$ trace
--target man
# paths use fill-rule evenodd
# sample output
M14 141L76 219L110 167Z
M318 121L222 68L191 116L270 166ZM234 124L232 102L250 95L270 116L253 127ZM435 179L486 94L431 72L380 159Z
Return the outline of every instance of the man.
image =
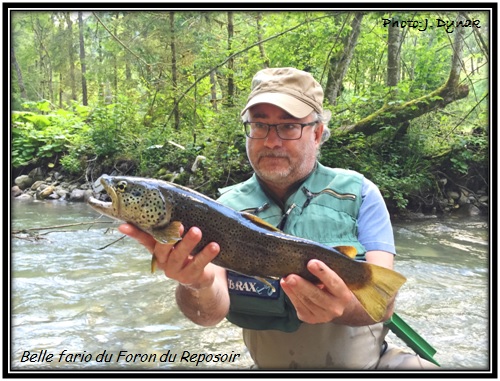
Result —
M176 292L177 303L185 316L199 325L213 326L225 318L243 328L244 341L258 367L269 369L409 369L436 368L432 364L415 355L387 345L384 340L387 330L383 323L373 321L340 277L319 260L311 260L306 266L322 283L318 286L293 273L274 283L275 290L263 293L265 283L244 292L233 285L259 281L230 272L211 263L220 251L217 242L210 243L194 256L190 254L200 240L203 232L194 227L189 230L175 247L157 242L149 235L125 223L120 230L141 242L154 255L166 276L179 282ZM252 80L252 90L242 114L247 138L246 145L248 158L255 172L254 176L243 183L222 190L221 202L235 209L253 213L287 233L317 241L330 246L351 245L358 249L358 259L389 268L393 267L395 249L392 228L385 204L377 187L357 172L327 168L317 161L320 146L329 135L327 124L330 115L323 111L323 91L319 83L308 73L292 68L261 69ZM387 309L384 321L392 315L394 300Z

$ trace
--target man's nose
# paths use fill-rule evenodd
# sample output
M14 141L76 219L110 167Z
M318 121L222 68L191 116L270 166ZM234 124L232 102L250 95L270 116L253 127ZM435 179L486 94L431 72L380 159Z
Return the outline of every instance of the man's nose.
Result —
M269 148L271 148L280 147L282 144L282 140L278 135L276 126L270 126L268 135L265 139L265 146Z

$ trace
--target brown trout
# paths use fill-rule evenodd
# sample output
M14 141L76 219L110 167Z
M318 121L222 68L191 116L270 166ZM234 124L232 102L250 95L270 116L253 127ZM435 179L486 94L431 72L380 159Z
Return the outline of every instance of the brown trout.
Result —
M114 177L103 175L100 182L113 201L105 202L91 197L88 202L91 207L103 214L131 224L152 235L158 242L174 244L180 240L179 227L182 222L186 233L193 225L201 229L203 238L193 255L210 242L217 242L221 249L213 263L232 271L252 277L278 279L294 273L316 284L319 280L308 271L306 265L312 259L317 259L325 263L339 275L354 294L371 317L376 321L381 321L389 303L406 280L404 276L394 271L383 267L352 259L357 252L351 247L332 248L309 240L285 234L263 220L253 215L236 211L202 194L185 187L164 181L135 177Z

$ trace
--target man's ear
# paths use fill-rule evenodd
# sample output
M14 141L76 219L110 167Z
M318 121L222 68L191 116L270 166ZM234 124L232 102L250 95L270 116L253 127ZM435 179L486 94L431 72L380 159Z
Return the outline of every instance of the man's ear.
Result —
M324 127L323 123L318 123L315 132L315 140L317 144L321 143L321 140L324 129Z

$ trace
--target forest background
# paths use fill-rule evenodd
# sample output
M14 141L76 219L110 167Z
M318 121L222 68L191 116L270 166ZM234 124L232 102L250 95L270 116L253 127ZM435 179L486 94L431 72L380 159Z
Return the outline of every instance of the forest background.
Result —
M484 211L488 209L490 152L489 137L490 13L486 11L320 11L94 11L12 11L10 15L11 165L13 178L37 168L93 183L103 172L145 176L174 181L216 198L218 188L243 181L253 174L245 154L245 137L239 114L246 102L253 75L262 68L291 66L310 72L325 88L325 108L331 110L331 137L322 147L320 161L327 166L347 168L359 171L378 185L392 214L408 210L439 214L472 202Z

